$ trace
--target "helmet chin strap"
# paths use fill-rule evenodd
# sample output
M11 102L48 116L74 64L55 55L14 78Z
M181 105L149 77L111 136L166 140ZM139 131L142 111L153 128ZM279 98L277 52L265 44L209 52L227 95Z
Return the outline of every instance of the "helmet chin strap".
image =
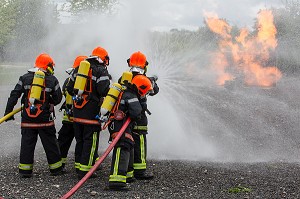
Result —
M136 72L140 74L144 74L145 70L139 67L134 66L130 68L130 72Z

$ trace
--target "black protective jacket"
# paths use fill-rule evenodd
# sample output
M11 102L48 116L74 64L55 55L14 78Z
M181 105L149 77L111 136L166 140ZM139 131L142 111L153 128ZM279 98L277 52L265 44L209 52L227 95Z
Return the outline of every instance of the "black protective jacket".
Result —
M111 135L112 134L120 131L120 130L127 119L128 117L132 118L130 123L126 129L123 138L119 141L123 142L125 138L125 133L127 133L131 134L132 132L133 125L137 119L138 120L141 117L142 107L140 103L137 95L136 92L129 87L127 87L122 96L118 109L124 113L125 113L125 117L121 120L116 120L114 119L110 124L108 128L108 129ZM125 139L128 142L132 145L133 145L133 141L128 140L130 139Z
M139 126L147 126L148 124L148 119L146 113L148 110L149 112L147 105L147 97L145 96L139 98L140 102L141 105L143 110L141 114L141 117L136 121L136 125ZM159 92L159 88L156 82L153 77L148 77L150 80L152 84L153 88L153 92L149 93L150 96L154 96L155 95ZM133 77L138 74L134 73L133 72ZM145 131L146 133L146 130L137 130L140 131Z
M101 99L101 98L106 96L109 90L110 82L110 76L105 66L101 65L95 58L87 58L86 61L90 62L90 67L92 70L92 78L91 76L92 81L91 86L89 79L87 82L87 86L88 88L92 87L92 92L88 94L88 101L86 105L81 108L78 108L74 107L74 118L79 118L91 120L96 120L95 117L99 114L101 103L100 105ZM67 90L72 96L76 95L74 88L73 90L75 81L78 71L79 67L77 67L72 74L70 81L67 86Z
M56 105L60 103L62 99L62 95L59 83L56 77L45 72L45 102L41 105L41 110L43 110L40 115L35 118L30 117L25 110L29 105L28 92L30 91L31 85L33 81L34 76L34 72L28 72L19 78L19 81L11 92L9 97L7 103L5 114L7 114L11 112L21 96L22 94L21 104L25 104L21 114L22 118L22 122L31 123L45 123L50 121L51 119L50 105Z

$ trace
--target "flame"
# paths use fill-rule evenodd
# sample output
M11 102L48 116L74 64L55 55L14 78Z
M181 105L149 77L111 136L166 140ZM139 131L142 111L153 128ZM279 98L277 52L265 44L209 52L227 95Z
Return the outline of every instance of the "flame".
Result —
M257 20L257 34L252 36L247 28L243 28L239 30L239 35L234 38L231 35L232 28L225 20L217 18L219 17L210 13L206 14L205 20L210 30L220 36L218 51L214 53L214 56L212 62L213 69L217 71L218 77L216 81L218 85L224 85L226 81L232 80L238 77L243 79L245 83L250 86L257 86L268 87L274 85L282 76L282 75L278 68L274 66L267 66L267 63L270 57L270 53L277 47L277 42L276 35L277 33L272 12L269 10L262 10L258 13Z

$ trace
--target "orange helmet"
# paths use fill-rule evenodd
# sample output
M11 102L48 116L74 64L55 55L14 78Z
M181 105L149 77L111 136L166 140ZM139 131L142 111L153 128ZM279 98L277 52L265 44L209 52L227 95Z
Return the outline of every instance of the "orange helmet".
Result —
M40 68L46 70L48 69L49 66L53 71L53 66L54 68L55 64L53 60L48 54L44 53L40 54L36 59L35 63L35 67Z
M97 47L93 50L92 55L92 56L96 56L100 57L100 59L106 64L104 65L109 65L109 58L108 53L104 48L100 47Z
M148 77L147 77L144 75L137 75L132 79L131 83L137 87L138 91L138 93L142 96L146 95L149 91L153 89L152 86L151 82Z
M79 63L87 58L89 57L81 55L79 57L78 55L74 61L73 68L76 68L81 64Z
M139 67L143 69L148 65L148 63L146 59L146 56L142 53L139 51L134 53L133 53L127 61L127 62L130 68L131 67Z

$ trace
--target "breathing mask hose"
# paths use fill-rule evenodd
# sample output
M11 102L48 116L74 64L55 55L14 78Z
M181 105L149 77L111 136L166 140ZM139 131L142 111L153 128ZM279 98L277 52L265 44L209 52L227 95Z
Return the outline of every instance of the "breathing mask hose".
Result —
M131 121L132 120L128 117L124 124L120 130L117 135L113 140L99 160L96 161L94 165L84 177L68 192L60 199L67 199L73 195L83 184L83 183L87 181L88 178L94 173L110 152L114 147L121 137L129 124Z

